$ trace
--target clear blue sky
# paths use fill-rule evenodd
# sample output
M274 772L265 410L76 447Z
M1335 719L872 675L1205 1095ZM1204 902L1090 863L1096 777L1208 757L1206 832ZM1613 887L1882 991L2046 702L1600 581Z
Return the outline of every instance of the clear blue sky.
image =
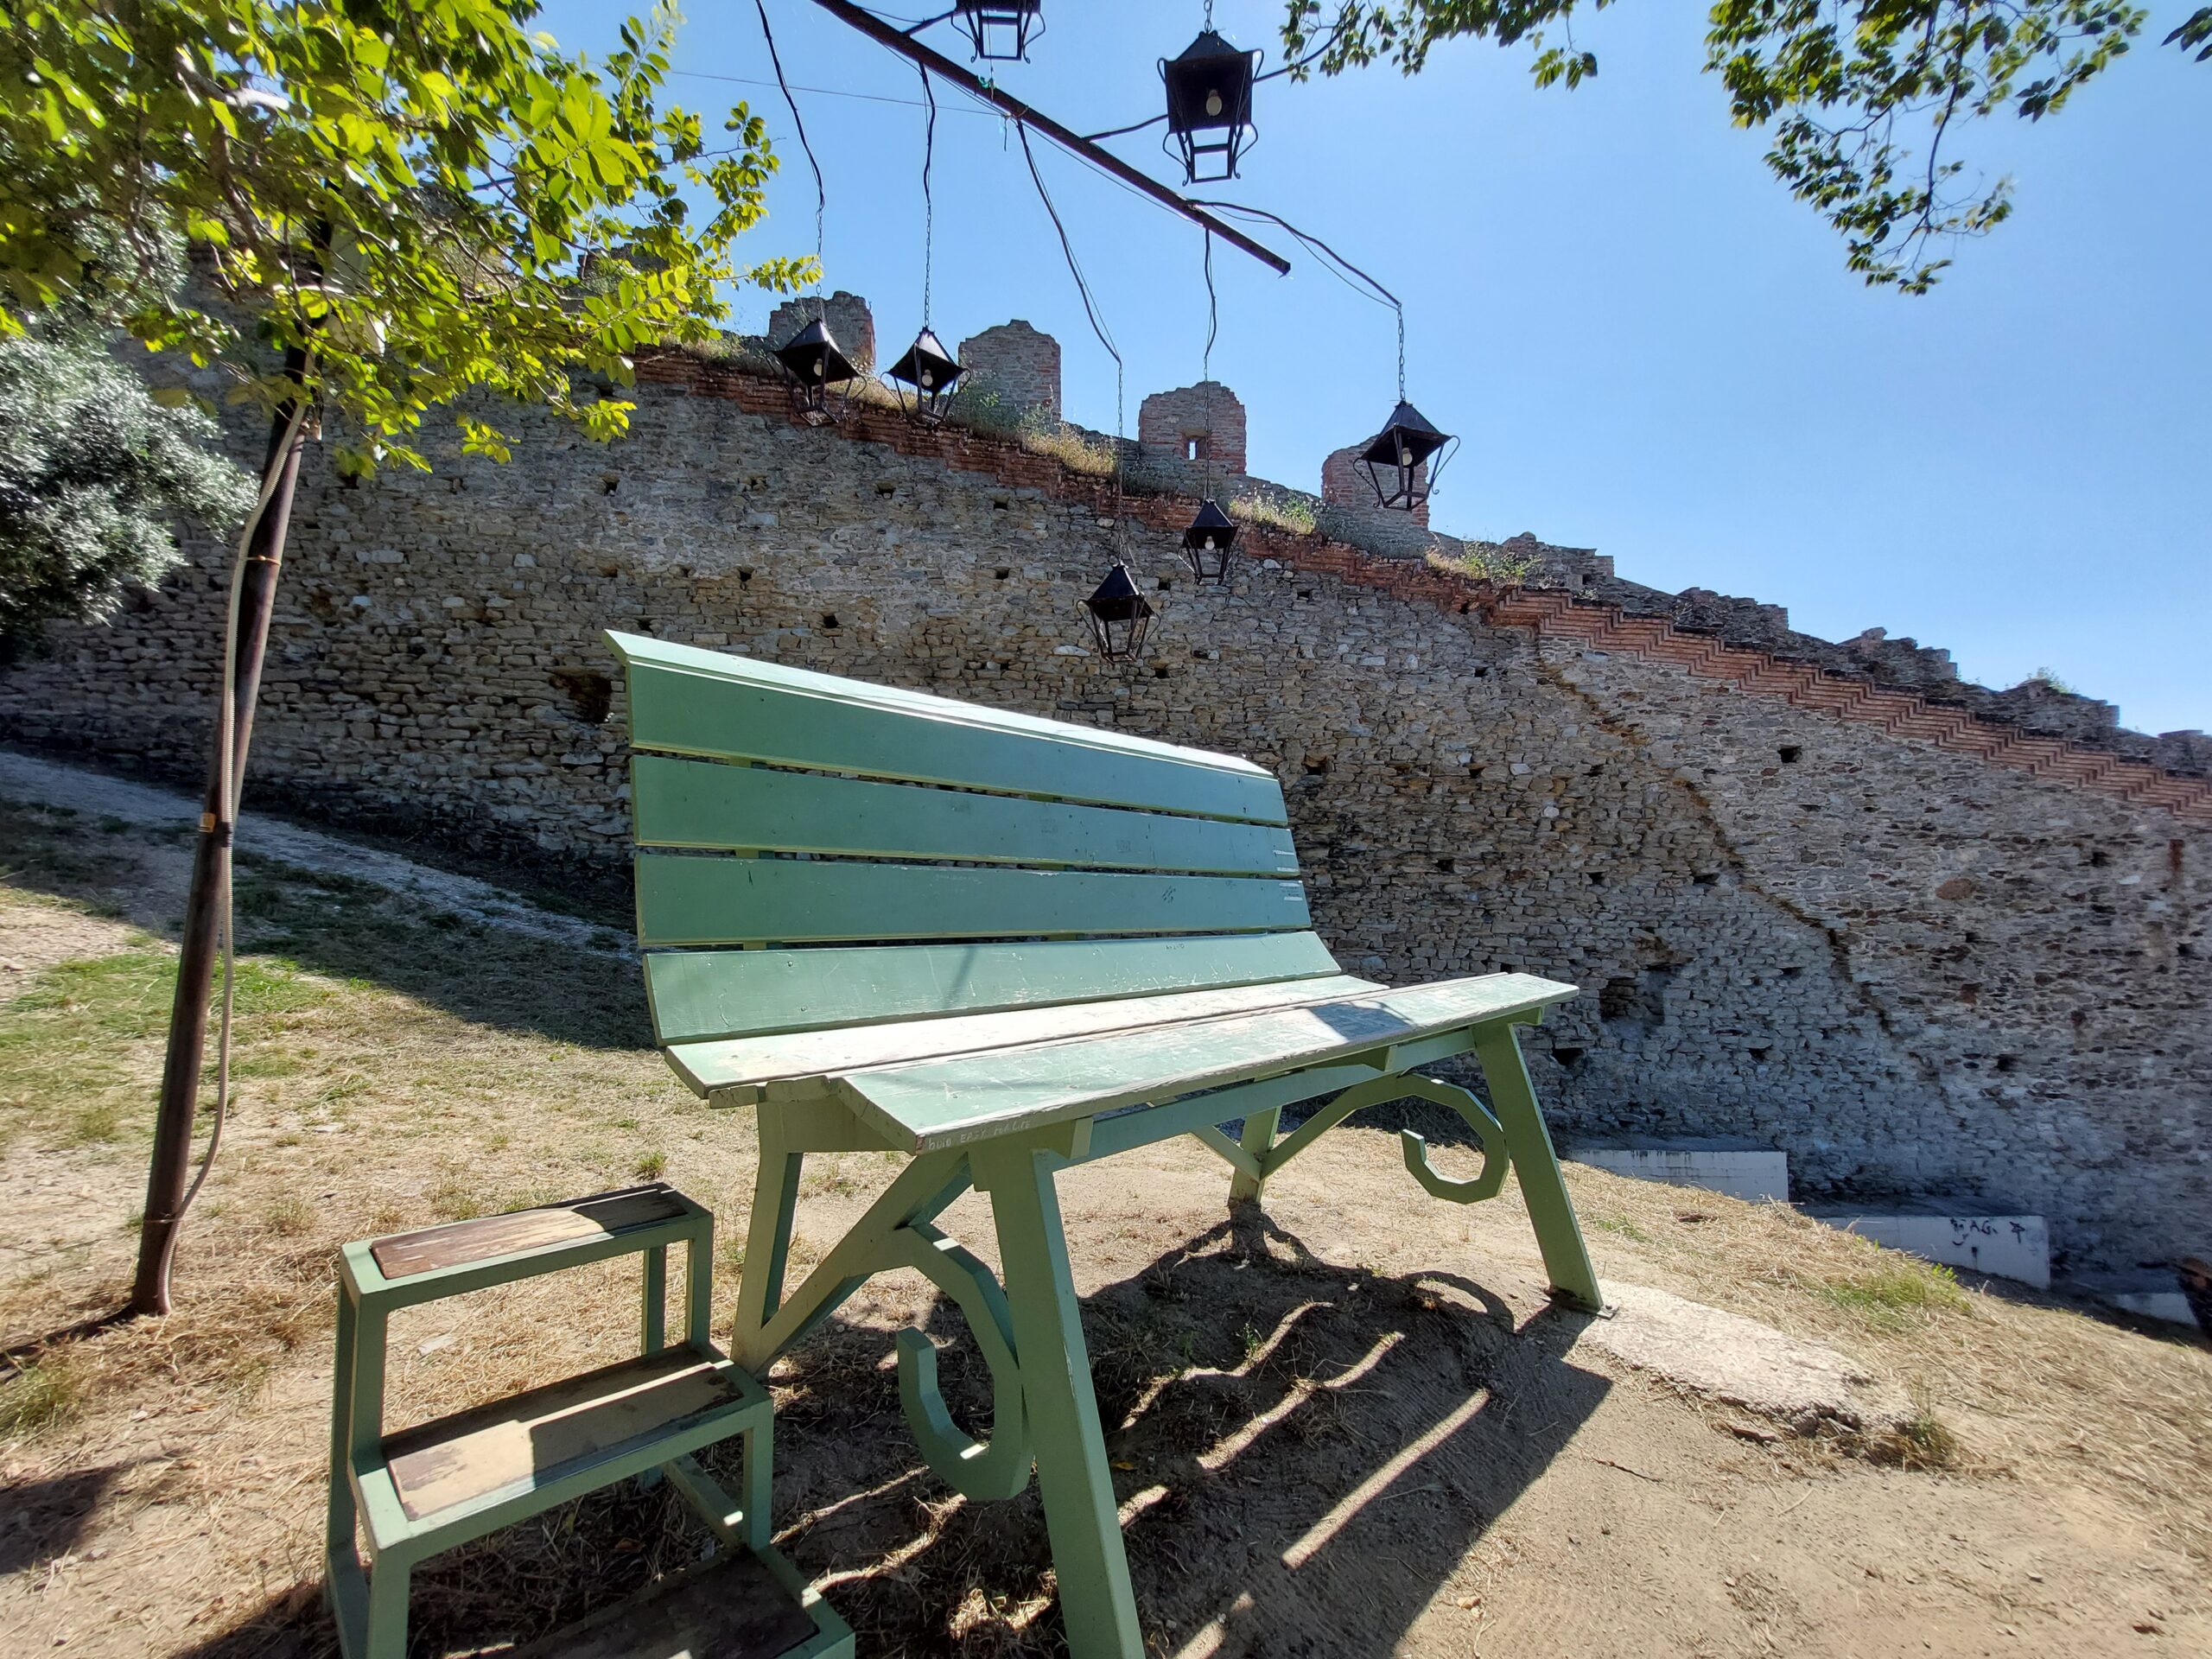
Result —
M1531 87L1524 54L1467 41L1440 48L1417 79L1388 68L1259 89L1259 141L1236 184L1204 191L1279 211L1372 271L1408 302L1413 400L1465 443L1435 503L1441 530L1597 547L1629 578L1670 590L1694 585L1786 605L1796 626L1834 639L1874 625L1950 651L1967 677L2004 687L2044 666L2145 730L2212 727L2212 71L2156 42L2190 8L2161 0L2136 51L2053 121L1980 123L1958 153L2018 186L2013 221L1961 248L1948 280L1926 299L1868 290L1844 269L1840 240L1770 177L1759 137L1731 128L1722 90L1702 69L1702 10L1675 0L1628 0L1577 27L1602 73L1573 92ZM1327 450L1372 434L1393 399L1390 318L1303 258L1287 280L1217 245L1222 324L1212 368L1248 404L1253 471L1310 489ZM1013 137L957 92L939 90L934 323L947 342L1017 315L1062 340L1069 416L1108 429L1116 423L1113 363L1092 338ZM1127 428L1144 393L1198 379L1206 319L1198 231L1041 143L1039 159L1127 365ZM828 183L826 282L870 299L885 355L901 350L919 320L922 111L904 103L798 93ZM1192 0L1045 1L1050 32L1002 84L1082 131L1122 124L1160 107L1155 60L1187 44L1203 11ZM751 0L695 1L679 41L676 95L713 112L741 98L766 117L784 157L759 252L811 251L814 186L775 90L691 77L770 78ZM918 101L916 72L803 0L767 0L786 70L795 85ZM555 0L544 22L567 46L604 51L623 7ZM1280 0L1217 0L1217 26L1278 62ZM1123 157L1173 182L1154 129L1115 143ZM740 321L759 329L770 302L751 294ZM928 37L964 63L961 37L942 26ZM920 0L882 10L922 17Z

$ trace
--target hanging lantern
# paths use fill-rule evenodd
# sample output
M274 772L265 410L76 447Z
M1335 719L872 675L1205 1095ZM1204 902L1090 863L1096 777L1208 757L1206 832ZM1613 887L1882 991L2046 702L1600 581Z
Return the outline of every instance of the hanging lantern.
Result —
M1367 476L1380 507L1411 512L1427 501L1457 439L1439 430L1408 402L1399 401L1385 427L1362 452L1356 463Z
M1133 660L1141 655L1149 623L1156 612L1138 589L1126 565L1117 561L1097 588L1084 602L1095 644L1102 656L1109 659Z
M1227 586L1231 579L1236 556L1235 546L1239 526L1211 499L1203 501L1189 527L1183 532L1182 547L1196 582Z
M790 391L794 413L809 426L831 424L843 410L847 398L842 389L858 377L858 372L839 347L824 319L819 318L807 324L775 353L791 378Z
M954 12L959 27L969 36L976 58L995 61L1026 60L1029 43L1042 34L1041 0L957 0Z
M1209 26L1176 60L1160 61L1160 67L1166 89L1168 132L1165 147L1183 162L1187 183L1225 181L1235 177L1241 154L1253 137L1250 121L1252 91L1262 52L1237 50Z
M897 393L902 411L918 424L935 427L944 420L957 382L965 372L963 366L952 358L932 331L924 327L907 352L886 371L887 376L906 389Z

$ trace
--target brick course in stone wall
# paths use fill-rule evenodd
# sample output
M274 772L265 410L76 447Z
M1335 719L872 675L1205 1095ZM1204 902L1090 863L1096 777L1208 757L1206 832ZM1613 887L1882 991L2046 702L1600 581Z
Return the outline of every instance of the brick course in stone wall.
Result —
M306 469L271 648L248 793L561 864L619 870L627 842L623 693L601 628L631 630L1249 755L1283 779L1321 930L1348 969L1401 981L1515 969L1574 981L1586 994L1527 1040L1534 1072L1563 1135L1741 1133L1786 1147L1806 1192L1953 1191L2053 1217L2056 1246L2082 1262L2127 1263L2212 1246L2206 858L2212 855L2212 791L2147 766L1978 720L1901 691L1555 593L1516 594L1337 543L1249 532L1249 571L1235 591L1189 590L1175 543L1188 499L1134 499L1117 529L1109 486L1010 445L869 413L836 434L794 428L775 384L671 355L645 362L631 436L601 448L540 414L519 413L512 466L442 454L438 472L340 487L317 459ZM111 627L57 629L54 656L0 678L0 715L17 736L197 779L219 626L221 557L202 546L159 595ZM1146 662L1125 670L1088 653L1077 602L1116 551L1167 594Z

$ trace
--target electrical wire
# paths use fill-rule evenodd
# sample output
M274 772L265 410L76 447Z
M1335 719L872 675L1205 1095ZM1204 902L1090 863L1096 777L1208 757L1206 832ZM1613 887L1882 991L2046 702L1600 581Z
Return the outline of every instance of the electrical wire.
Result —
M1027 123L1014 122L1032 179L1056 232L1094 334L1116 365L1116 423L1113 456L1113 478L1115 494L1114 531L1116 560L1120 563L1122 535L1122 476L1125 419L1125 364L1098 312L1069 238L1038 167L1028 137Z
M229 1110L229 1066L235 991L235 950L232 882L234 832L242 792L236 753L236 675L245 572L252 540L277 487L309 411L303 388L297 394L281 442L274 448L255 504L243 524L237 542L226 607L219 716L216 795L219 820L213 830L217 836L216 901L222 963L222 988L218 1026L216 1093L209 1141L198 1170L182 1196L167 1230L156 1270L161 1305L168 1305L172 1266L185 1218L211 1173L220 1147Z
M919 100L906 99L890 96L801 85L791 87L793 92L803 91L813 94L913 108L925 107ZM777 85L775 81L687 70L671 70L672 75L709 81L772 88ZM960 109L954 112L981 114L995 112L983 110Z
M810 167L817 187L817 202L816 219L817 235L815 285L820 320L826 323L826 301L820 296L821 276L826 215L826 190L821 168L808 140L800 111L783 70L764 0L754 1L778 86L792 117L800 144Z
M1399 401L1405 401L1406 375L1405 320L1402 302L1376 278L1338 253L1332 247L1271 212L1230 202L1192 199L1192 205L1210 208L1248 219L1272 222L1322 257L1325 267L1357 294L1363 290L1345 277L1347 273L1366 287L1363 296L1390 307L1395 315L1397 340L1397 379Z

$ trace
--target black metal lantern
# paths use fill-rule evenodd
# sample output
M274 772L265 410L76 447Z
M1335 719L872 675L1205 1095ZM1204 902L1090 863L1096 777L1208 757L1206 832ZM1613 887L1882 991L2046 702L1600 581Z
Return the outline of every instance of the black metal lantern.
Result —
M992 61L1025 60L1030 42L1042 35L1041 0L957 0L954 14L960 28L969 36L976 57Z
M1138 589L1126 565L1117 561L1096 591L1084 602L1095 643L1101 655L1109 659L1135 659L1141 655L1148 626L1156 612Z
M1228 586L1233 574L1238 525L1211 499L1203 501L1192 522L1182 535L1182 547L1196 582Z
M794 411L806 424L818 426L832 423L842 411L846 396L841 390L858 377L858 370L842 353L823 317L807 324L775 353L791 378L790 391Z
M1378 506L1410 512L1423 505L1459 440L1438 429L1408 403L1401 399L1383 429L1362 452L1357 462L1375 491Z
M925 327L907 352L886 371L887 376L906 389L897 393L902 410L912 419L924 426L935 426L944 421L957 380L964 373L963 366L952 358L931 330Z
M1209 26L1177 59L1161 60L1160 67L1166 90L1168 133L1165 146L1182 161L1187 183L1217 181L1234 178L1242 152L1253 137L1250 118L1253 86L1262 53L1240 51Z

